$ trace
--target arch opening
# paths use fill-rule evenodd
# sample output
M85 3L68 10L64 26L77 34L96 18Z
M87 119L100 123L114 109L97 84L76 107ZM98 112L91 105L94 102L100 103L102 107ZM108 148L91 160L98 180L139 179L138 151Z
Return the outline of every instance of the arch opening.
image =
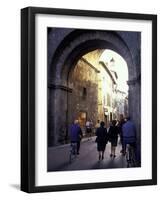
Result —
M94 128L98 120L105 122L106 127L109 127L111 121L115 119L116 120L121 120L119 118L128 116L128 87L127 83L128 77L128 70L127 65L124 59L118 54L113 51L109 50L101 49L96 49L85 54L78 60L74 67L73 66L68 75L67 82L68 87L73 91L67 95L67 124L71 124L74 120L78 118L85 137L86 135L85 127L87 119L93 122Z

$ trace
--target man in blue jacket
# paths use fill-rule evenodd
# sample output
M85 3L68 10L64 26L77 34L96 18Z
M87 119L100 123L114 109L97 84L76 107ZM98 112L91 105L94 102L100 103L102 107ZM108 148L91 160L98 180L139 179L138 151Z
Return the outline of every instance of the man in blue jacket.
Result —
M122 129L123 142L124 148L125 153L126 151L126 145L129 144L133 146L134 147L136 147L136 129L135 125L130 119L130 117L125 118L127 119L126 123L123 124Z
M70 130L70 137L71 143L77 143L77 154L79 154L80 144L81 139L83 135L82 132L81 128L80 128L78 120L75 120L73 124L71 125Z

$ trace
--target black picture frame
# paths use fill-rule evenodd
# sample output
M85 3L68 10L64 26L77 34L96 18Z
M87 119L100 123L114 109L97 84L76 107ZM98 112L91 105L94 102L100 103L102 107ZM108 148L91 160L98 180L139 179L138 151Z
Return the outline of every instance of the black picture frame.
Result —
M29 193L42 192L59 191L72 190L93 189L104 188L121 187L130 186L153 185L157 185L157 16L150 14L138 14L126 13L97 11L81 10L62 9L33 7L28 7L21 10L21 190ZM91 183L77 184L57 185L39 186L35 186L35 103L35 45L35 14L63 15L74 16L80 16L106 18L122 19L149 20L152 22L152 164L152 178L147 180L132 180L128 181L108 182Z

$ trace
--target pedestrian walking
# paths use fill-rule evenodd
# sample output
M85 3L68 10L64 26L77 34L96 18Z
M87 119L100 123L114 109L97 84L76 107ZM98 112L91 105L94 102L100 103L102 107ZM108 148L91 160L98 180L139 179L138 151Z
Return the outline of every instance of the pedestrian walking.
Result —
M77 154L79 154L80 144L81 140L83 136L82 131L79 125L79 121L77 120L76 119L72 125L71 124L70 131L70 139L71 143L77 143Z
M100 123L100 127L98 129L97 127L96 134L97 137L96 138L97 148L99 156L99 160L104 159L104 153L106 146L106 145L108 141L108 137L107 130L104 126L105 126L105 123L103 121Z
M116 152L115 154L116 150L118 139L119 130L117 126L116 125L117 121L115 120L113 120L109 129L108 134L109 140L111 143L111 152L110 157L116 157Z
M88 138L90 139L92 134L92 126L93 124L91 120L88 120L86 123L86 133Z
M122 129L123 142L124 148L125 154L126 152L126 145L129 144L134 147L136 146L136 129L135 125L130 119L130 117L127 117L126 120L127 121L123 124Z

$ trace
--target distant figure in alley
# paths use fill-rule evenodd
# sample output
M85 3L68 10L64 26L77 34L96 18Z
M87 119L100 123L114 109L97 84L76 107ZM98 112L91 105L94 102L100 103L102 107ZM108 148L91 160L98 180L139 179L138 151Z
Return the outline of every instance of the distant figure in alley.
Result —
M92 120L88 120L86 123L86 133L88 137L88 139L90 139L92 135L92 130L93 124Z

